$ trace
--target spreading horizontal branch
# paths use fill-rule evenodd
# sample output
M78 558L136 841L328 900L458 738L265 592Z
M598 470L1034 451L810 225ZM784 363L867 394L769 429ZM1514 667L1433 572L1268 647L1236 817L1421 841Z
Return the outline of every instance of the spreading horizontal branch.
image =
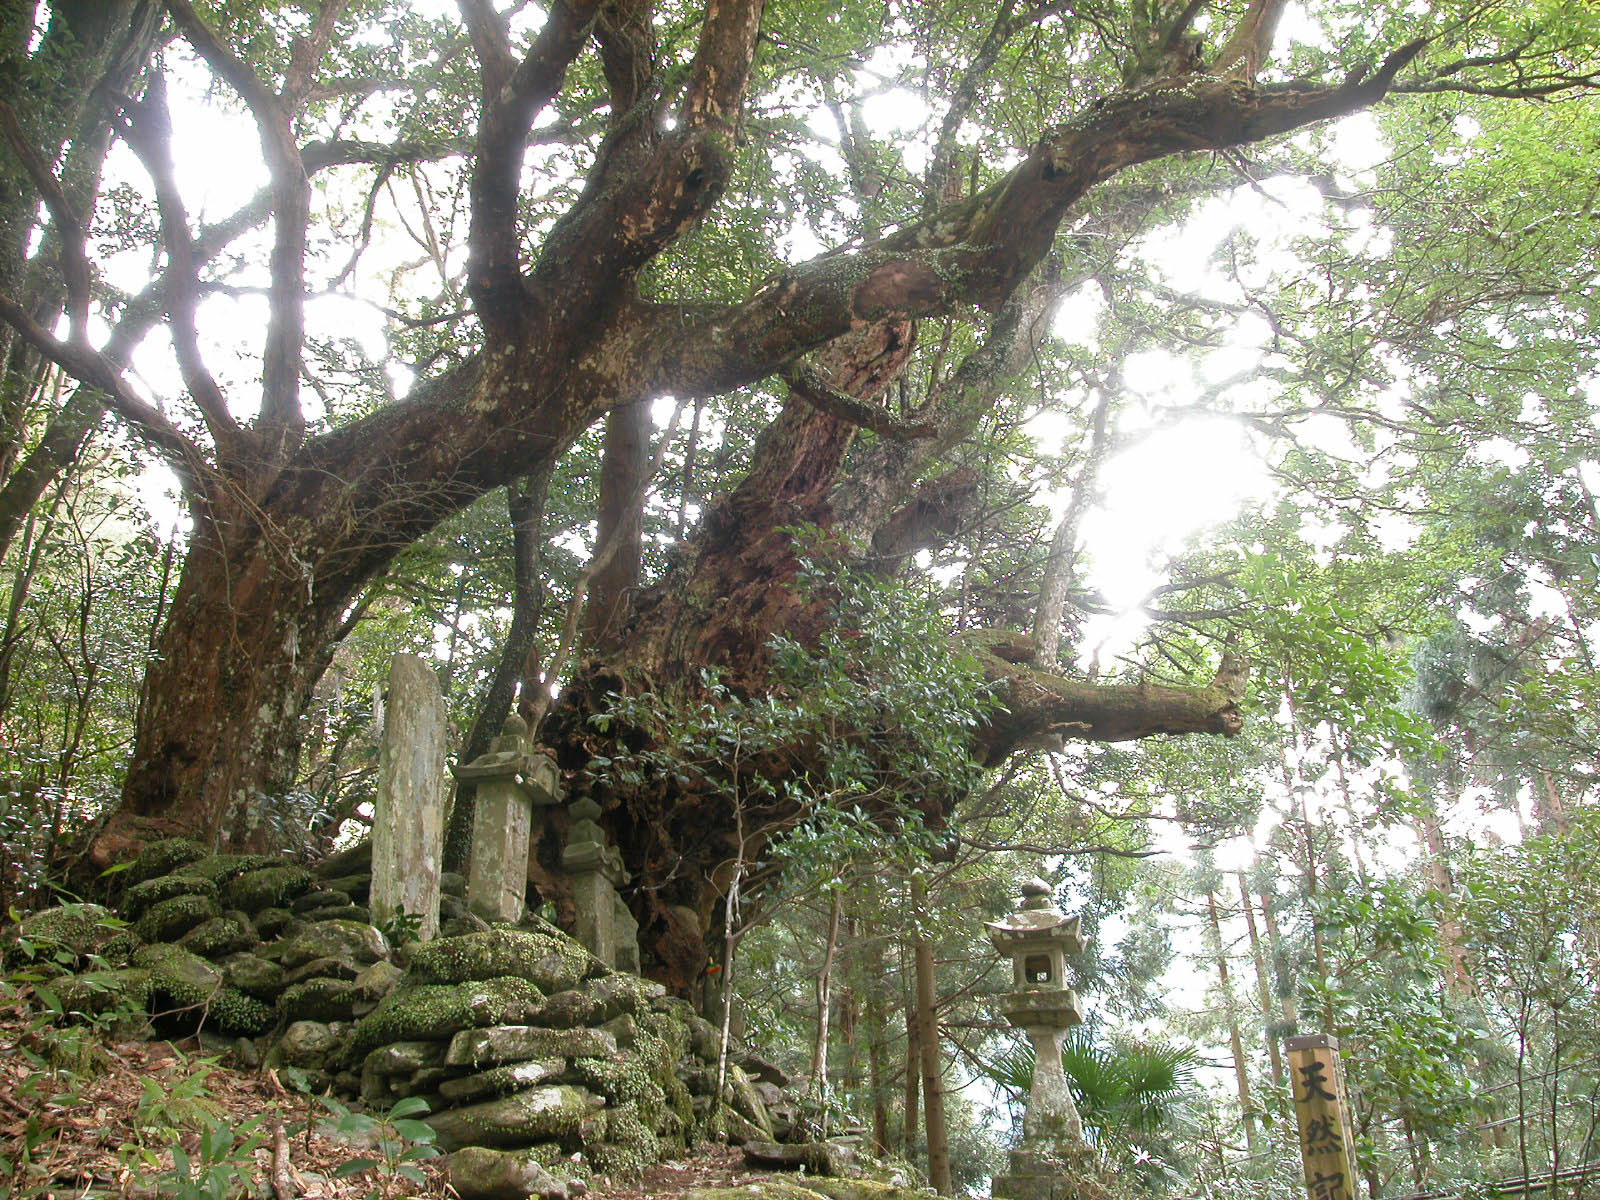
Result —
M903 441L935 438L940 434L940 427L933 422L910 423L898 421L885 409L830 388L816 371L807 367L794 367L784 372L783 378L791 393L815 409L856 427L866 429L888 439Z
M1243 729L1241 703L1248 674L1244 663L1226 654L1213 681L1202 687L1191 687L1151 684L1108 684L1070 679L1025 665L1033 650L1028 635L1012 631L979 630L958 635L956 646L977 658L990 682L999 687L1004 710L992 717L981 734L978 757L992 766L1017 749L1058 747L1065 739L1111 742L1140 739L1157 735L1203 733L1233 737Z

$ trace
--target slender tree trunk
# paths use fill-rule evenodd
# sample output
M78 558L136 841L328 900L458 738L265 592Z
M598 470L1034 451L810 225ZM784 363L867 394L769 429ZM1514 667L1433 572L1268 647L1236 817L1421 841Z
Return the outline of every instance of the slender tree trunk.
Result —
M616 544L590 582L590 595L584 615L583 642L592 652L619 646L633 592L639 583L642 554L642 511L648 483L646 476L650 463L652 418L650 403L642 401L616 407L607 416L599 489L596 549Z
M816 1028L810 1063L810 1086L812 1095L821 1105L824 1116L824 1132L828 1124L831 1089L828 1081L831 1014L833 1003L832 984L841 927L842 891L837 889L832 894L823 961L815 985L817 1009Z
M881 1157L890 1154L888 1086L886 1055L888 1035L886 997L888 976L880 933L874 925L864 929L862 947L867 976L871 983L866 989L865 1018L872 1113L872 1133L875 1151Z
M1248 1069L1241 1038L1236 1002L1232 990L1218 907L1214 890L1208 887L1206 891L1211 939L1234 1067L1237 1093L1241 1109L1241 1117L1250 1151L1253 1155L1257 1151L1259 1114L1255 1111L1249 1082Z
M902 1155L908 1161L915 1161L920 1126L921 1068L920 1025L917 1014L914 971L911 975L910 986L903 989L903 1004L906 1034L906 1050L903 1101ZM914 950L903 943L900 948L902 967L901 975L903 982L908 977L905 968L906 959L914 956Z
M1294 982L1277 922L1273 905L1274 895L1264 888L1261 895L1261 910L1267 933L1268 949L1273 968L1274 988L1279 998L1281 1016L1286 1037L1291 1035L1298 1029L1298 1009Z
M1271 984L1255 917L1254 906L1245 872L1241 870L1237 874L1242 913L1245 920L1257 987L1258 1010L1263 1026L1263 1034L1275 1083L1282 1087L1285 1080L1285 1071L1281 1048L1272 1028L1276 1021L1271 1002Z
M912 876L912 904L919 926L914 939L917 1023L930 1186L941 1196L952 1193L949 1157L948 1134L944 1102L943 1071L937 1016L933 950L931 939L925 931L927 919L925 886L919 876Z
M1457 997L1475 997L1477 990L1470 968L1465 941L1465 930L1457 911L1456 889L1449 863L1448 850L1431 794L1426 792L1415 810L1416 823L1427 850L1426 865L1433 888L1438 897L1439 936L1448 968L1446 984Z

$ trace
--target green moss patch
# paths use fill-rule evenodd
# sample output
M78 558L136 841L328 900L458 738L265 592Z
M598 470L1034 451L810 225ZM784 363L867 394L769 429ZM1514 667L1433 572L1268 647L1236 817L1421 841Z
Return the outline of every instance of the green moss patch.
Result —
M292 865L280 865L249 870L227 881L222 890L223 903L252 914L268 907L282 907L309 889L313 882L313 876L305 868Z
M172 838L148 844L134 861L126 876L129 885L137 885L168 874L186 865L208 857L209 852L197 842L183 838Z
M542 1006L543 996L537 987L523 979L507 978L452 985L415 985L395 989L380 1001L377 1008L358 1022L353 1039L354 1052L364 1054L377 1046L393 1042L446 1039L460 1031L534 1019Z
M283 866L281 858L263 855L231 854L217 854L200 858L182 865L175 873L194 875L213 880L219 887L238 876L257 869Z
M190 930L180 938L180 945L205 958L217 958L254 947L258 941L254 928L240 914L215 917Z
M435 1114L424 1119L436 1132L438 1145L447 1151L470 1145L496 1147L526 1146L546 1141L569 1142L577 1140L591 1111L591 1096L581 1088L542 1085L505 1098Z
M547 993L573 988L589 969L590 955L580 944L562 935L503 927L484 932L436 940L411 949L410 974L420 982L451 983L509 977L526 980Z
M220 906L213 895L179 895L152 905L133 926L133 933L145 942L155 943L168 942L178 938L206 922L222 915Z
M213 881L197 876L167 874L141 883L129 888L123 898L121 909L127 919L136 920L156 904L174 897L188 895L199 895L218 898L218 887Z
M253 1035L264 1031L275 1022L273 1008L225 983L222 973L202 958L176 945L158 944L145 947L134 955L134 965L150 970L150 1007L153 1012L164 1006L168 1011L182 1010L220 1032L237 1035Z

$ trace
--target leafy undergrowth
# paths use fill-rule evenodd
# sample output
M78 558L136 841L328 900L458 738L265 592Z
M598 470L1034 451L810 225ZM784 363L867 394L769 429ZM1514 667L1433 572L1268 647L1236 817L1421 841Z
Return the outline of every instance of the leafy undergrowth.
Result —
M407 1118L398 1112L379 1119L292 1090L275 1074L229 1070L202 1056L195 1041L121 1041L91 1026L60 1024L14 995L0 1002L0 1194L19 1197L134 1197L229 1200L242 1196L344 1200L448 1195L441 1171L418 1155L416 1145L394 1134Z

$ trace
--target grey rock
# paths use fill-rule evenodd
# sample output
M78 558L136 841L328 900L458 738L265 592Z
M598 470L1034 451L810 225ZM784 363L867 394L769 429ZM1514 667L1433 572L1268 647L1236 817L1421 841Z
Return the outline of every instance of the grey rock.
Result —
M444 1081L438 1084L439 1093L452 1104L463 1104L491 1096L508 1094L541 1084L564 1073L569 1066L565 1058L519 1062L494 1068L488 1071Z
M573 1192L570 1186L557 1178L530 1156L474 1146L455 1151L446 1161L447 1180L461 1200L527 1200L532 1196L543 1200L569 1200L588 1191Z
M591 1095L583 1088L552 1085L536 1087L504 1098L434 1114L424 1119L436 1132L438 1145L444 1150L454 1150L470 1145L501 1147L525 1146L544 1141L572 1139L580 1135L591 1115Z
M371 1051L363 1061L363 1070L369 1069L383 1076L402 1076L426 1068L444 1065L445 1043L434 1041L408 1041L389 1044Z
M452 1039L445 1060L447 1066L480 1066L520 1061L583 1057L604 1058L618 1053L615 1037L601 1030L589 1029L554 1030L522 1025L463 1030Z
M346 920L333 919L315 922L282 943L277 949L276 958L287 971L320 958L348 958L355 962L367 964L388 958L391 949L383 934L370 924Z
M253 953L243 952L231 955L220 964L225 982L245 993L269 1000L275 997L285 986L284 970L279 966Z
M332 1055L342 1047L342 1041L326 1023L308 1020L299 1020L290 1024L275 1047L277 1053L287 1065L305 1067L324 1067Z

